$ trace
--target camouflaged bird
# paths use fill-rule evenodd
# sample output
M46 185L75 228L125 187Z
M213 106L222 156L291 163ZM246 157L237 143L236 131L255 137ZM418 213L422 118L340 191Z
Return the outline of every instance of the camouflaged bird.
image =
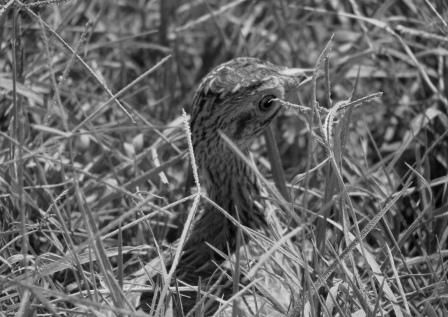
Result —
M194 97L190 124L193 146L200 176L209 197L243 225L252 229L260 229L266 226L266 215L262 204L255 201L260 196L260 185L253 170L238 157L221 136L220 132L228 137L244 154L248 154L249 144L256 138L281 110L279 99L285 99L298 88L299 82L297 78L287 74L287 69L255 58L242 57L234 59L215 68L203 79ZM206 204L185 243L182 255L176 269L176 280L193 285L198 285L199 279L204 290L217 281L220 272L217 268L224 260L211 246L224 254L236 252L237 227L211 204ZM196 292L189 291L177 296L177 305L186 315L196 304ZM211 315L218 307L218 303L208 298L202 308L202 315ZM224 290L222 294L214 293L228 298L231 292ZM145 300L146 304L151 304L152 300Z

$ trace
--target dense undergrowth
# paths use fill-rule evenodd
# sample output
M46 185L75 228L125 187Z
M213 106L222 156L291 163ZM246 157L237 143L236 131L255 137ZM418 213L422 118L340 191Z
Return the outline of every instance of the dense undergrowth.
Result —
M301 111L291 105L272 125L282 163L272 160L263 137L253 145L253 158L261 173L284 194L268 196L283 238L264 232L254 240L264 240L263 247L250 242L242 253L256 253L238 260L239 269L253 280L236 297L234 308L224 308L219 314L253 316L447 316L448 206L448 110L447 87L448 5L443 1L426 0L388 1L216 1L2 1L0 16L0 316L97 315L144 315L129 304L131 296L127 291L132 274L178 238L196 197L182 108L189 112L191 99L198 82L211 68L236 56L254 56L293 68L303 68L308 80L297 92ZM171 313L169 306L161 302L155 314Z

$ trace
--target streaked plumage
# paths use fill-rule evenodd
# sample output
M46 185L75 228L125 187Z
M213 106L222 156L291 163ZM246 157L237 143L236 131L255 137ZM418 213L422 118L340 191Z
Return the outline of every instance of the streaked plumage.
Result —
M280 110L281 106L275 99L283 99L298 86L298 80L281 72L286 69L254 58L236 58L215 68L202 81L194 97L190 124L191 128L193 146L202 182L210 198L246 226L256 230L266 226L266 216L260 203L254 203L260 194L260 186L254 173L229 147L219 134L219 130L230 138L244 153L248 153L248 147L253 139L262 132ZM207 245L207 243L225 254L236 252L236 228L224 215L211 205L207 204L195 224L185 244L183 254L175 272L178 280L194 285L200 280L203 286L214 283L219 275L214 273L223 259ZM195 292L190 292L182 300L182 306L185 314L192 309L196 301ZM218 308L215 304L207 311L207 315Z

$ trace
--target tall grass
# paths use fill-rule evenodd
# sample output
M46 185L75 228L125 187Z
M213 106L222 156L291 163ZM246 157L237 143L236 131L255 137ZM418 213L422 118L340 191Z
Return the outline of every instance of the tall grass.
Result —
M256 170L265 186L273 225L271 232L248 232L252 241L241 241L241 253L229 257L227 274L234 276L232 299L223 301L217 315L256 316L447 316L448 202L447 188L448 136L447 63L448 5L441 1L258 1L241 0L231 1L15 1L1 1L0 16L0 316L97 315L146 315L134 303L142 292L155 289L163 294L153 306L152 315L171 315L175 309L168 299L185 285L169 283L174 273L164 266L172 242L188 234L188 226L207 199L194 175L182 108L189 112L191 97L201 78L214 66L235 56L255 56L302 70L307 79L268 132L253 145L251 159L242 157ZM136 285L136 272L144 270L158 258L158 271L145 272L145 276L159 275L152 281ZM198 302L207 294L199 293Z

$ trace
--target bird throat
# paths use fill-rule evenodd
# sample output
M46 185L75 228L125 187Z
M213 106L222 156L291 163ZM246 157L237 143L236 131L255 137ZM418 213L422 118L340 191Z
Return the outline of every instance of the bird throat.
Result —
M214 155L208 155L198 158L198 163L209 198L222 208L242 225L254 229L258 229L266 225L264 210L254 203L260 194L259 186L255 173L237 155L227 148ZM238 227L221 211L210 203L206 203L205 207L194 227L184 248L184 252L181 262L188 263L190 267L203 267L202 274L196 270L194 275L196 279L198 274L205 276L217 268L215 263L220 264L224 259L218 255L217 250L225 254L231 254L237 251L237 243ZM183 273L184 278L192 273L186 268Z
M254 203L260 194L260 186L257 178L253 170L236 154L225 144L214 156L208 155L201 166L208 197L225 210L243 225L257 230L258 223L252 223L251 218L256 217L260 212L260 208ZM214 207L206 209L216 216L227 217ZM243 150L244 155L248 154L248 150Z

